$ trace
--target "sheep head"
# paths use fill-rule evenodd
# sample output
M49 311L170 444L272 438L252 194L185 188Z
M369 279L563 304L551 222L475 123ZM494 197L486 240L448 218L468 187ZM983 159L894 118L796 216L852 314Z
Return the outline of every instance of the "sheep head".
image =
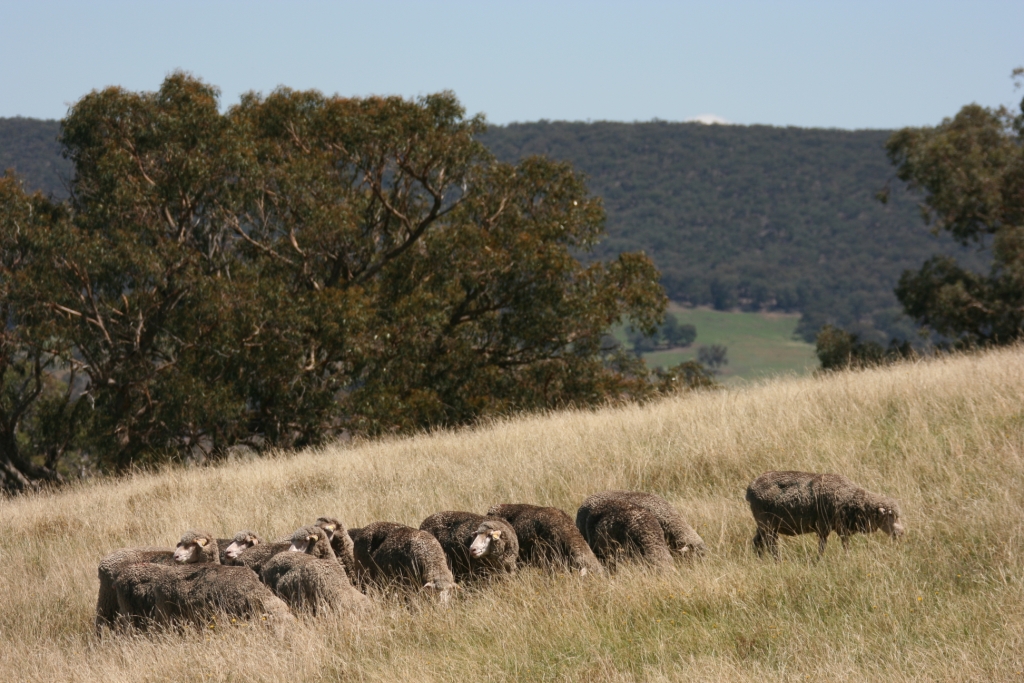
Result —
M174 562L182 564L203 563L219 563L219 550L215 539L211 534L192 530L185 533L177 545L173 555Z
M233 538L232 541L225 550L225 557L231 560L235 560L243 551L260 543L260 539L257 534L248 530L238 532Z

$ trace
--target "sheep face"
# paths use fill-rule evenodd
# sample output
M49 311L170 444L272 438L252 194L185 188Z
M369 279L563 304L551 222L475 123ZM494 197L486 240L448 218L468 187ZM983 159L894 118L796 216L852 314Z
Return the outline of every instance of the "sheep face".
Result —
M182 538L177 545L173 555L174 562L182 564L189 564L201 562L208 547L213 540L207 536L199 535L194 532L188 532Z
M478 559L486 556L492 553L501 540L503 530L490 528L487 524L482 524L475 533L475 537L469 549L471 557Z
M902 525L898 508L891 506L881 506L877 508L877 513L872 520L876 528L885 532L894 540L900 538L905 532L904 526Z
M225 550L225 557L231 560L235 560L244 550L259 544L259 538L253 534L246 532L242 532L235 537Z
M313 547L316 543L318 539L316 535L310 534L296 534L293 538L289 551L304 553L310 552Z
M327 536L328 540L332 540L336 532L341 525L339 521L332 518L321 517L316 520L315 525L323 530Z

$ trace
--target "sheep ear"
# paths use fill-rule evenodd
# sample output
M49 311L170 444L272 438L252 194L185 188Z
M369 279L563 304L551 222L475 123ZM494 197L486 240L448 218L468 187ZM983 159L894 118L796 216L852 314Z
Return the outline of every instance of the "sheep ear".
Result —
M500 539L502 534L501 530L496 530L492 532L492 536L495 540Z
M203 538L199 538L196 542L200 547L205 548L208 542L207 539Z
M886 513L886 509L883 507L879 507L878 509L879 513L884 514Z

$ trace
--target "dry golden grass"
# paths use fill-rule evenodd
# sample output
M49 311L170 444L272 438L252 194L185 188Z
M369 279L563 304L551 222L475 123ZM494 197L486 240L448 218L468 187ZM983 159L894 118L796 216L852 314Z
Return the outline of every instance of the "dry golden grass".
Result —
M463 431L350 445L209 468L176 469L117 480L85 483L64 492L0 501L0 679L15 681L150 681L510 680L621 681L644 680L1024 680L1024 353L1019 349L819 378L782 379L738 389L686 396L650 405L515 419ZM711 548L707 560L658 575L633 566L610 578L581 579L527 571L506 582L465 591L451 606L378 600L372 613L357 623L338 618L305 619L284 637L244 625L190 632L96 638L92 633L97 561L107 552L125 545L171 544L190 527L226 536L243 527L277 536L329 513L354 526L382 518L414 525L441 508L483 511L494 502L519 501L556 505L572 513L586 494L611 487L654 491L677 504ZM743 496L747 482L768 468L839 472L902 501L908 534L899 545L878 534L855 537L847 555L834 540L819 563L814 538L782 539L782 563L757 559L748 548L754 528Z

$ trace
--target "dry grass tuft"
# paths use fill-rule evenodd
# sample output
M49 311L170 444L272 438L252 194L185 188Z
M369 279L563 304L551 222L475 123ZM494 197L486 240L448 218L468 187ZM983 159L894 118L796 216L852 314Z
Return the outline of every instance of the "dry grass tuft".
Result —
M183 469L84 484L64 492L0 501L0 678L23 681L131 681L464 680L611 681L705 679L746 681L819 680L1024 680L1024 559L1024 348L818 378L782 379L728 391L686 396L647 406L514 419L464 431L336 447L205 469ZM466 590L448 609L426 601L377 600L373 613L356 623L337 618L306 619L281 639L259 627L226 624L198 632L97 638L92 633L97 561L118 546L174 543L183 531L197 526L226 537L245 527L275 538L328 513L353 526L384 519L412 524L443 508L484 512L492 503L518 501L558 506L572 513L587 494L607 488L642 489L662 494L680 507L711 548L707 560L659 575L632 566L610 578L585 580L530 571L500 584ZM748 547L754 528L744 498L745 484L767 468L838 472L901 501L909 534L898 546L879 534L855 537L847 556L835 541L817 563L815 538L782 539L783 563L757 560Z

